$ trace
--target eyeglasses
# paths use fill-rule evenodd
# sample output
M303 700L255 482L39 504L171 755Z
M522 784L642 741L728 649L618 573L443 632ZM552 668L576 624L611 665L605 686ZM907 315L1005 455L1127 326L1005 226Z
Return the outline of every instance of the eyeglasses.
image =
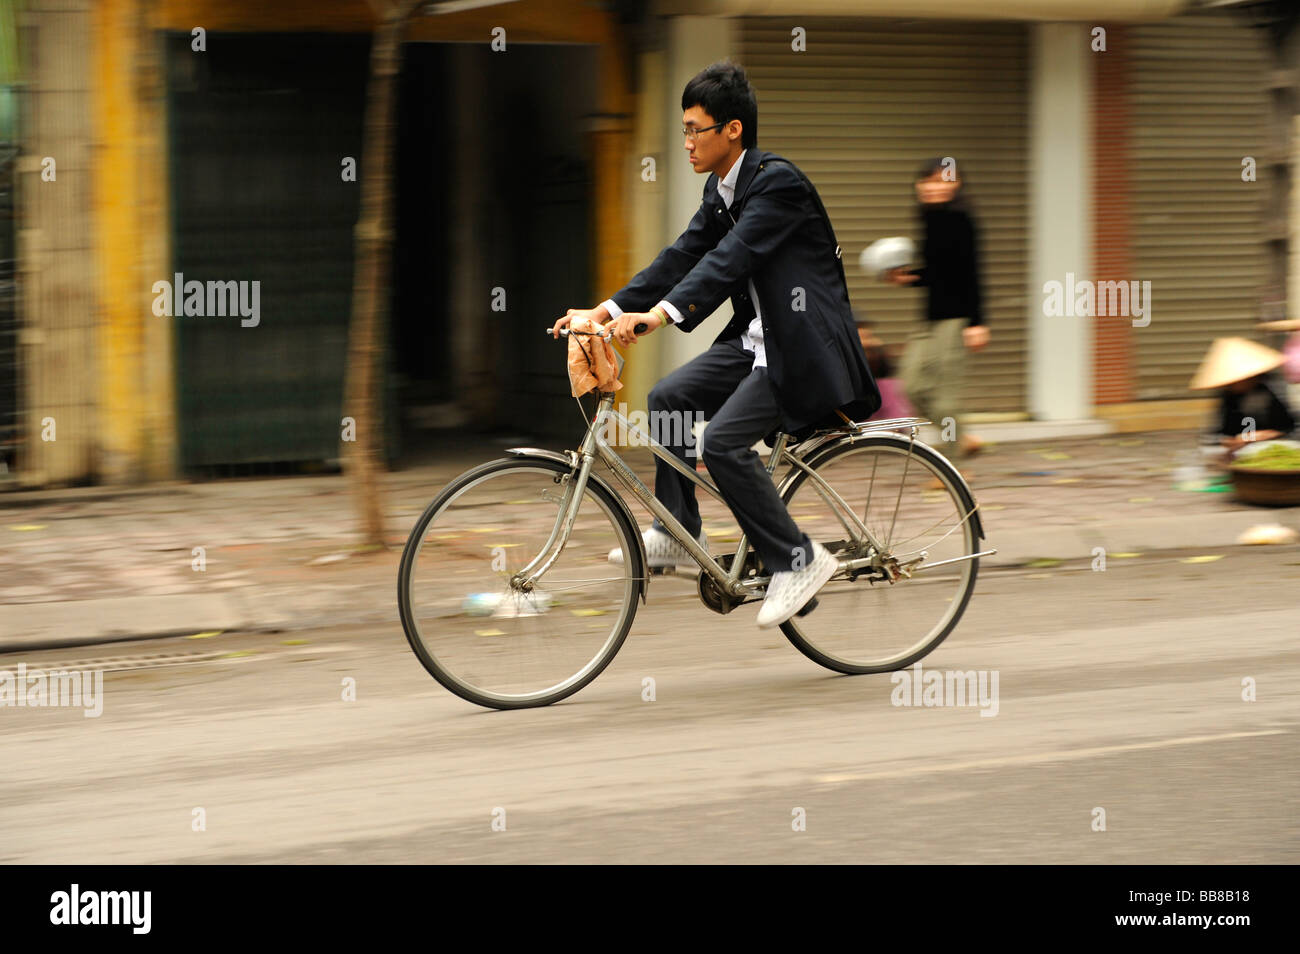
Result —
M685 139L693 141L702 133L721 128L727 125L727 122L721 122L710 126L701 128L685 127L682 128L682 133Z

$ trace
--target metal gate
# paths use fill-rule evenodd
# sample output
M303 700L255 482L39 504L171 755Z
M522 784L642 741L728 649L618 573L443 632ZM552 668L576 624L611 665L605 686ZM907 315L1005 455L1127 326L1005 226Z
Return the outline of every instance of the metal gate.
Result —
M1267 185L1242 182L1243 157L1257 156L1263 180L1267 151L1273 148L1269 123L1269 61L1264 32L1226 14L1202 14L1137 26L1132 29L1133 240L1135 277L1152 282L1152 323L1135 337L1138 399L1185 397L1187 385L1214 336L1253 335L1268 277Z
M20 435L18 400L18 322L16 304L16 262L13 200L14 168L18 148L4 136L0 134L0 482L10 479L14 471Z
M181 465L187 469L334 459L338 456L348 322L350 318L354 230L360 203L360 183L342 177L344 157L360 160L370 37L315 34L208 34L206 52L193 53L189 34L167 35L170 191L173 235L173 274L182 273L184 282L245 282L250 307L257 281L258 322L236 316L176 316L178 417Z
M18 343L14 199L15 165L18 154L16 90L19 74L16 10L11 2L0 0L0 483L12 478L20 435L19 420Z

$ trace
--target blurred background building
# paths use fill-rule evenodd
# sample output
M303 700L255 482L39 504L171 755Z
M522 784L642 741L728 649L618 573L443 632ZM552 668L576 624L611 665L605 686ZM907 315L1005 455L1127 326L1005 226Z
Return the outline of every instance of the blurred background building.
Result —
M1300 292L1289 169L1298 156L1294 122L1297 63L1293 3L1189 3L1182 0L920 0L902 20L886 0L519 0L432 3L407 29L396 109L394 264L389 308L386 400L389 459L411 459L469 432L572 440L581 426L568 393L562 350L541 333L565 308L597 303L677 235L698 205L701 186L681 151L679 96L685 80L711 61L732 56L747 68L759 94L759 145L796 161L819 187L844 249L853 301L886 341L901 341L919 318L920 299L858 272L856 254L876 237L917 233L912 174L925 157L954 156L977 208L991 346L973 365L968 403L974 419L1131 420L1145 427L1198 423L1206 405L1185 388L1212 337L1252 333L1256 321L1286 317ZM349 158L360 164L374 6L364 0L0 0L0 480L19 485L130 481L329 463L338 457L359 183L345 175ZM1075 279L1151 282L1151 321L1044 316L1042 286ZM260 281L260 324L247 329L233 318L155 316L155 281ZM638 345L626 375L628 404L639 407L656 378L708 346L723 318L692 335L659 334Z

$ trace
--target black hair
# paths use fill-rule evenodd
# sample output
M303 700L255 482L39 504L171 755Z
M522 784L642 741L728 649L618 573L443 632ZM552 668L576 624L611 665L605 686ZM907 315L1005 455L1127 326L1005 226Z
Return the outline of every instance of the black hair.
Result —
M755 92L741 67L734 63L723 61L708 66L689 81L684 89L681 102L683 111L699 105L717 124L738 120L742 123L742 146L747 149L757 147L757 106Z
M933 175L950 169L954 171L958 184L958 188L951 199L942 206L946 208L968 212L972 211L971 204L967 192L966 177L957 167L957 161L951 157L933 157L924 161L918 169L915 177L917 181L928 178Z

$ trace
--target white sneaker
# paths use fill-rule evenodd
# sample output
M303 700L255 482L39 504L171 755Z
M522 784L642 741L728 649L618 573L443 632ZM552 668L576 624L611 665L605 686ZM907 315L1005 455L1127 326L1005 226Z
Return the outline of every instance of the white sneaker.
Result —
M757 617L758 627L764 629L774 627L796 615L817 593L838 568L838 560L818 542L812 542L813 558L803 569L777 572L773 575Z
M694 568L698 566L685 547L669 534L653 526L642 533L649 569L683 566ZM614 564L623 565L623 551L617 547L609 552L608 561ZM697 541L707 554L709 550L706 536L702 528Z

